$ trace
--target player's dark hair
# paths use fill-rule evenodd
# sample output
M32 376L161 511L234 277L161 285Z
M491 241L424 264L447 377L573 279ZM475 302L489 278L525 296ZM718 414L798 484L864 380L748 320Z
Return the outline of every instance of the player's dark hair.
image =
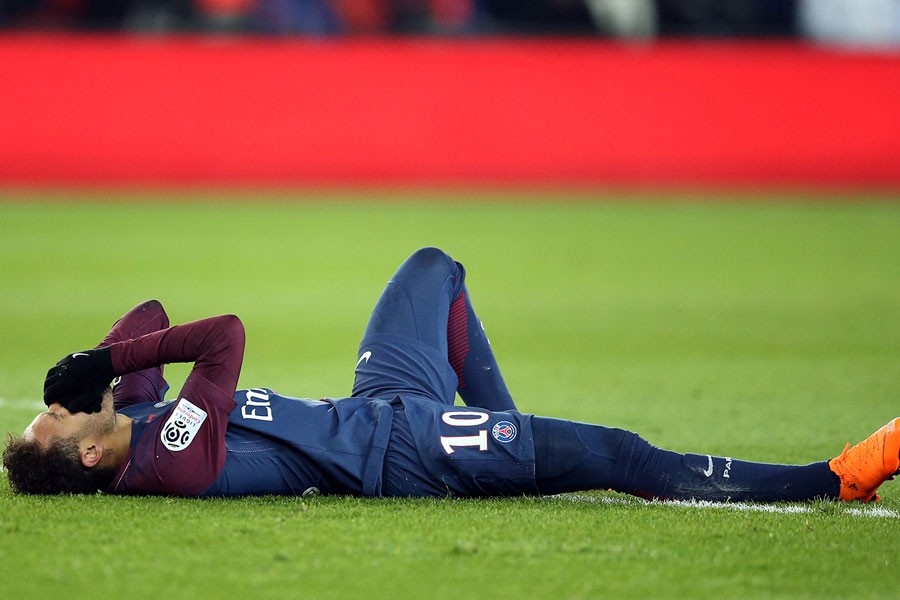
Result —
M114 475L114 469L97 467L89 468L82 465L78 443L72 438L54 439L46 449L37 440L29 440L10 434L7 445L2 453L2 462L12 489L15 493L52 495L64 493L83 494L92 494L106 487L111 481Z

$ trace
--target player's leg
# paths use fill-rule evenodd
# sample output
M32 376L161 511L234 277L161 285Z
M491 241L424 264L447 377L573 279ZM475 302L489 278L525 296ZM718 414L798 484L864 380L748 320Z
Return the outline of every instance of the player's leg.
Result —
M518 410L507 387L481 321L477 316L472 305L471 296L465 282L466 273L463 266L457 263L460 272L459 276L460 290L451 304L448 322L448 359L458 378L457 392L467 406L482 408L493 411Z
M457 384L456 377L447 360L447 322L450 306L455 290L456 264L445 254L436 248L425 248L417 251L404 261L389 281L374 307L360 344L352 395L382 397L405 393L423 394L436 401L452 404Z
M389 282L374 308L361 343L353 391L353 396L370 395L375 396L405 392L417 392L451 405L457 390L467 404L495 410L515 408L479 320L475 314L465 284L465 268L438 248L424 248L417 251L402 264Z
M542 494L548 494L595 489L611 489L647 498L722 501L800 501L816 498L871 499L876 488L899 466L900 430L889 435L876 433L873 437L848 452L856 453L857 463L861 454L877 457L879 464L890 457L892 462L868 480L859 496L851 497L849 490L860 478L839 477L832 467L834 461L824 461L802 466L748 462L725 457L678 453L656 448L635 434L624 430L555 419L535 417L532 423L534 437L537 487ZM877 451L864 450L874 443Z

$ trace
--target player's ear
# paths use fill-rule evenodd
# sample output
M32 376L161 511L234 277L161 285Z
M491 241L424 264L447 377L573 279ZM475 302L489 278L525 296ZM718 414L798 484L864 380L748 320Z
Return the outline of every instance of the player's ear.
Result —
M90 445L81 449L81 462L84 467L91 468L100 462L103 456L103 447L95 444Z

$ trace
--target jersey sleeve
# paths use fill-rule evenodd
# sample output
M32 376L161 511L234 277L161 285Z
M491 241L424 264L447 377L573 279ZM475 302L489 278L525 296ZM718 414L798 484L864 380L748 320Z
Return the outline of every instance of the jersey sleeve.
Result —
M168 385L163 376L163 366L159 365L119 376L113 382L114 408L118 410L131 405L146 402L156 402L162 400ZM137 338L169 327L169 318L159 300L148 300L132 308L115 323L98 347L104 347L115 343Z
M225 464L225 434L230 413L235 407L234 396L243 357L244 333L242 324L236 316L226 315L175 326L134 339L111 344L112 365L116 374L130 373L171 362L193 362L194 366L170 412L147 425L132 442L130 456L109 491L117 493L161 494L191 496L199 495L213 483Z

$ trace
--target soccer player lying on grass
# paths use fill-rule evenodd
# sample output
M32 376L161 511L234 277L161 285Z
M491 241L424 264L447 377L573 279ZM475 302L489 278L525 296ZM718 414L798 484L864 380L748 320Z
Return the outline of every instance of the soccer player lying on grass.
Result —
M681 454L656 448L637 435L624 430L519 413L511 398L467 293L464 268L438 249L426 248L415 252L398 270L375 306L360 346L352 394L349 398L316 400L288 398L266 388L235 391L243 358L244 330L237 316L220 316L171 327L161 304L153 300L137 306L119 320L98 347L69 355L49 370L43 394L48 410L36 416L21 438L12 436L2 456L13 490L23 493L96 492L198 496L349 494L364 496L488 496L556 493L607 488L647 498L725 501L795 501L819 498L870 501L879 486L900 469L900 417L832 460L802 466L756 463L697 454ZM176 399L166 401L162 364L193 361L194 367ZM457 391L468 407L453 406Z

